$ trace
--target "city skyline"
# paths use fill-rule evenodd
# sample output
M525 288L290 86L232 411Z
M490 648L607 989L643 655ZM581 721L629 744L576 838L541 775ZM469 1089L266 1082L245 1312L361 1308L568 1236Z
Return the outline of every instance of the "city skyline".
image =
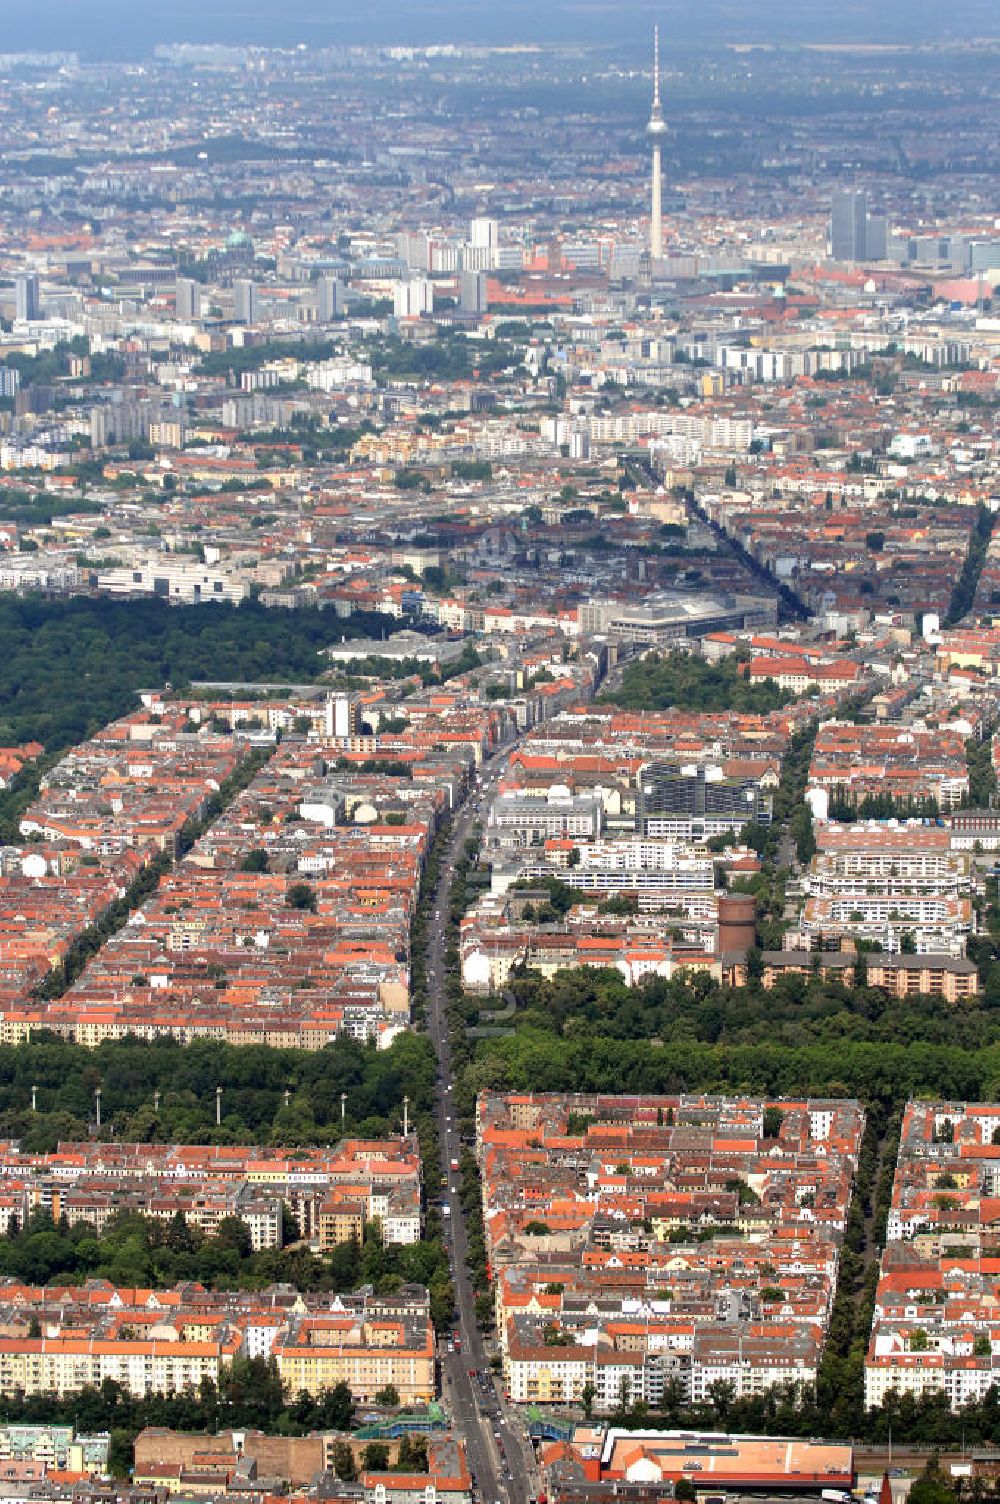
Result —
M1000 1433L1000 890L1000 46L982 9L740 6L513 7L260 5L29 9L18 1L0 59L0 1455L5 1492L43 1504L325 1504L743 1504L754 1491L812 1504L990 1504Z
M419 4L404 0L363 12L338 0L333 6L314 0L293 0L278 12L257 0L221 0L208 11L185 0L166 13L146 14L122 0L96 0L84 10L65 0L42 0L33 5L11 0L4 13L7 50L48 49L55 43L96 57L133 56L150 51L160 42L208 42L262 46L407 45L462 43L495 45L581 42L608 47L607 15L600 5L582 8L561 0L541 11L520 1L499 11L479 0L471 5ZM694 14L677 0L668 0L656 10L674 45L702 45L708 31L716 41L764 45L836 42L885 43L905 35L910 44L996 35L995 12L988 0L974 0L959 12L940 5L915 9L899 0L881 0L874 6L851 0L835 9L780 0L742 12L717 0L710 0ZM649 8L642 0L615 6L615 41L634 46L649 34Z

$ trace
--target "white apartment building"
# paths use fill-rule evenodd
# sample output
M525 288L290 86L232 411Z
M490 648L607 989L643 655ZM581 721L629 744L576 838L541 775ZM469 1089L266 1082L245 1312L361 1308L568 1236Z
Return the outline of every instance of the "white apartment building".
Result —
M911 892L898 889L886 892L859 892L828 897L811 896L807 898L798 929L807 946L818 936L842 933L878 941L889 954L900 954L904 932L912 936L917 954L964 955L966 938L972 927L971 901L966 898L931 892Z
M434 302L433 285L427 278L414 278L395 283L393 293L395 318L418 318L433 311Z
M819 1327L798 1327L793 1334L786 1331L772 1335L714 1326L696 1330L691 1359L691 1400L698 1404L710 1398L713 1385L719 1382L731 1383L737 1398L753 1397L776 1385L798 1385L810 1390L815 1386L823 1336Z
M518 867L517 877L535 881L558 873L576 891L604 897L622 893L637 893L641 908L677 904L702 917L714 917L716 908L714 867L712 861L670 841L625 840L597 841L572 846L577 859L572 867L568 861L523 864Z
M815 1385L821 1346L818 1329L800 1329L793 1334L765 1337L714 1326L695 1331L692 1352L617 1349L595 1329L578 1334L578 1345L541 1347L509 1334L504 1347L504 1377L512 1402L522 1404L578 1404L585 1385L594 1389L594 1410L609 1413L622 1403L659 1403L668 1380L680 1381L685 1399L698 1404L710 1399L713 1385L721 1381L732 1385L738 1398L761 1396L768 1388L793 1384L808 1390Z
M372 366L367 363L344 360L329 360L321 362L306 364L302 373L307 386L312 389L327 392L335 391L343 387L355 385L372 386Z
M114 595L146 594L159 596L173 602L194 603L204 601L217 601L239 604L248 594L248 584L228 572L210 568L198 562L174 560L161 557L139 563L134 567L113 568L98 573L97 588L102 592Z
M89 1385L99 1387L104 1380L114 1380L138 1399L155 1393L177 1393L188 1387L196 1389L203 1378L218 1383L221 1368L239 1354L241 1339L233 1327L225 1328L223 1334L207 1340L186 1340L166 1321L142 1338L82 1337L67 1333L0 1345L0 1383L5 1393L20 1391L27 1395L71 1393Z
M967 856L945 852L916 850L904 853L869 848L828 854L820 853L814 857L805 880L806 891L816 897L861 899L870 895L902 899L908 894L931 894L939 896L968 896L970 892L970 864Z
M599 836L603 828L604 812L602 800L596 796L587 794L573 795L565 785L552 785L545 800L513 793L502 794L492 802L487 822L486 841L489 846L517 848L542 845L546 840L565 837L591 840Z
M990 1388L1000 1382L1000 1354L976 1355L972 1336L946 1332L929 1334L930 1348L912 1348L909 1343L910 1329L894 1329L880 1326L870 1346L865 1366L865 1408L881 1407L890 1392L911 1394L918 1399L926 1395L944 1393L952 1410L970 1403L981 1403Z

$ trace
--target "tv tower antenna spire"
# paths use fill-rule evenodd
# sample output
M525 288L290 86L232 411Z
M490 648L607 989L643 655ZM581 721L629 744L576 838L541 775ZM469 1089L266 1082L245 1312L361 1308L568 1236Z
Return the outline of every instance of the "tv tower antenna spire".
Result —
M658 24L654 28L654 91L650 117L647 127L652 146L651 207L650 234L650 254L654 262L662 258L662 185L661 142L666 129L662 114L660 96L659 46Z

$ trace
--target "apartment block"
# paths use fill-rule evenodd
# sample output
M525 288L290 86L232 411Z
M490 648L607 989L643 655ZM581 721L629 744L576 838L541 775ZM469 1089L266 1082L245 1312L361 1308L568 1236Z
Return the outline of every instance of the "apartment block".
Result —
M910 1101L905 1109L871 1335L865 1366L865 1403L869 1408L884 1405L889 1395L943 1396L951 1409L982 1401L1000 1374L1000 1328L996 1319L993 1269L1000 1239L1000 1107L991 1104L941 1101Z
M364 696L269 700L190 700L150 691L145 708L64 757L23 817L24 854L0 882L25 895L15 912L38 914L38 923L19 927L0 984L0 1038L13 1043L44 1027L91 1047L106 1038L174 1036L317 1050L341 1033L387 1046L410 1022L410 928L426 857L437 828L471 781L474 769L499 738L504 717L489 706L464 705L457 694L410 698L400 727L379 736L380 719L392 720L383 689ZM162 878L134 921L112 936L63 997L40 1001L31 989L88 923L124 890L152 853L176 855L182 837L252 748L262 762L251 782ZM403 1215L399 1237L413 1227Z
M856 1101L765 1101L750 1099L485 1094L477 1102L477 1152L482 1170L484 1219L507 1391L516 1404L578 1403L585 1388L593 1390L595 1410L607 1412L621 1403L660 1403L668 1384L698 1402L720 1378L748 1397L777 1385L814 1386L829 1316L864 1120Z
M217 1383L224 1368L239 1356L272 1358L289 1393L319 1394L341 1381L349 1384L356 1401L370 1403L379 1389L394 1384L405 1404L425 1403L435 1396L435 1350L427 1290L409 1285L390 1297L374 1297L369 1289L356 1295L312 1296L283 1287L263 1292L208 1292L195 1285L164 1291L119 1289L96 1280L84 1287L36 1288L7 1284L0 1293L0 1380L12 1393L62 1395L111 1379L136 1397L179 1392L207 1380ZM36 1322L42 1335L31 1335Z
M3 1215L23 1226L38 1209L70 1224L89 1223L100 1236L117 1216L129 1211L168 1222L178 1213L206 1236L213 1236L222 1220L235 1217L247 1226L254 1250L282 1246L282 1207L286 1204L297 1222L301 1236L320 1251L355 1238L361 1243L367 1224L379 1222L386 1244L418 1242L421 1225L420 1160L411 1142L346 1139L331 1149L300 1149L293 1155L251 1146L130 1144L118 1140L60 1144L52 1154L30 1153L9 1142L0 1144L0 1194Z

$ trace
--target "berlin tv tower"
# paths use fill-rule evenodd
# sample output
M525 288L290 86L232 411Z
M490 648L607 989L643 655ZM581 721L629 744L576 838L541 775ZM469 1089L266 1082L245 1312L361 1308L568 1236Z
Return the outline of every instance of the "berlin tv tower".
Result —
M654 93L650 117L647 127L647 133L652 143L651 215L650 236L650 254L654 262L662 258L661 164L661 142L666 130L661 110L660 94L658 27L654 28Z

